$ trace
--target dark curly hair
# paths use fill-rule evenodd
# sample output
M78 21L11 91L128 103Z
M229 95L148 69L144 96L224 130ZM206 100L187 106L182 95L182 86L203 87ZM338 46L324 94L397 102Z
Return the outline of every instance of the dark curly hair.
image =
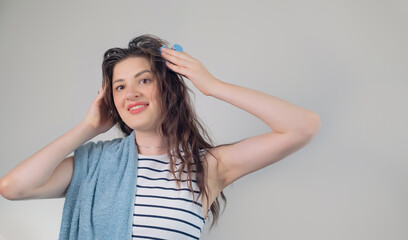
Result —
M206 130L200 122L192 106L188 91L191 91L185 83L181 75L169 69L165 64L165 60L161 57L159 49L162 46L168 46L168 42L150 34L146 34L137 37L130 41L127 48L111 48L105 52L102 65L103 77L103 81L102 85L106 88L104 98L104 102L109 107L108 116L126 136L132 133L133 129L126 125L121 118L114 104L112 89L112 78L115 65L119 62L131 57L144 57L149 61L152 73L158 82L158 88L161 99L159 100L162 111L160 122L160 129L169 147L167 153L170 160L170 169L179 186L179 183L174 170L175 162L175 157L182 160L181 170L187 168L188 176L188 186L194 196L191 173L196 171L196 182L199 187L200 192L197 199L201 196L206 196L208 205L209 201L208 192L206 186L206 172L204 168L207 164L206 159L202 157L203 150L207 150L214 147L213 142ZM212 203L210 208L213 218L210 229L217 223L220 212L220 203L217 195L216 200ZM221 190L221 197L226 204L226 197ZM179 171L179 179L181 176L182 171ZM195 164L191 164L191 159L193 159Z

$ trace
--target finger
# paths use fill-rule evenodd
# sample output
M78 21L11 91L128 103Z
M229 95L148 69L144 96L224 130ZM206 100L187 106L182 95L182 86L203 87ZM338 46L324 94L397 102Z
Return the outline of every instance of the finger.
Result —
M101 86L98 91L97 98L99 99L103 97L106 89L106 86L105 88Z
M166 62L166 64L169 68L175 72L176 72L184 76L185 76L189 75L186 73L188 73L188 69L174 64L169 62Z
M185 55L189 58L195 60L195 58L194 58L189 54L188 53L188 52L183 51L183 55Z
M168 55L169 55L181 58L181 59L188 60L192 58L190 55L186 54L186 52L179 52L173 49L163 48L162 49L162 53L164 52Z
M162 54L163 58L164 58L169 61L179 66L183 67L187 67L189 66L188 61L187 61L184 59L178 58L180 57L170 55L164 52L162 52Z

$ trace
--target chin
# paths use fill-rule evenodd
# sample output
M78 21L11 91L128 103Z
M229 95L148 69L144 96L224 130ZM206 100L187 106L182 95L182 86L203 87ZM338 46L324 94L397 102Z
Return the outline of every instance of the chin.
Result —
M151 126L141 125L137 124L139 125L127 125L131 128L137 132L139 131L140 132L152 132L154 131Z

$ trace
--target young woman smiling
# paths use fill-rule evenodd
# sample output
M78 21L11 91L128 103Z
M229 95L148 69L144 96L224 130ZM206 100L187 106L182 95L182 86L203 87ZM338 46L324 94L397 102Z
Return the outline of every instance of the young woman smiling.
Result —
M131 233L126 232L125 236L134 239L199 239L203 227L211 210L214 226L219 216L220 205L219 196L225 201L223 189L241 177L274 163L297 151L311 141L320 128L320 119L315 113L265 93L228 83L214 77L200 62L187 53L161 47L169 43L153 35L142 35L130 41L128 48L113 48L106 51L102 65L103 81L99 92L83 121L75 127L21 163L0 179L0 194L11 200L66 197L67 192L76 208L83 208L80 201L85 201L81 193L73 195L77 188L92 192L91 216L87 216L82 210L65 219L65 206L60 238L94 237L108 229L112 239L119 239L118 227L110 229L109 222L100 223L98 219L104 213L92 207L94 203L104 202L104 194L109 195L106 189L99 195L104 184L110 184L110 176L101 175L97 178L92 178L93 169L104 163L104 156L112 156L123 150L108 147L118 146L130 137L137 154L137 180L130 220L119 223L128 226ZM233 143L215 146L199 121L190 102L189 91L182 77L189 80L203 94L229 103L257 117L269 126L272 131ZM123 132L124 138L94 143L84 143L115 126ZM83 179L79 177L81 164L98 154L101 163L88 163ZM123 200L118 193L112 202L106 201L102 209L112 209ZM66 156L75 150L74 156ZM100 225L102 230L94 231ZM92 187L89 178L94 180ZM86 220L93 224L85 225ZM119 185L128 183L124 180Z

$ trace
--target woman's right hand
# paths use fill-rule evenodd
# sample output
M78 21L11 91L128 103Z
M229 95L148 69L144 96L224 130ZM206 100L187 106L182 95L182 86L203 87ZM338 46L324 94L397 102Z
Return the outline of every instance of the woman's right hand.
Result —
M84 122L94 129L97 135L105 132L107 131L114 126L114 124L110 118L109 119L108 114L110 110L103 100L104 93L106 89L106 87L102 88L101 86L100 88L97 96L92 103L84 120Z

